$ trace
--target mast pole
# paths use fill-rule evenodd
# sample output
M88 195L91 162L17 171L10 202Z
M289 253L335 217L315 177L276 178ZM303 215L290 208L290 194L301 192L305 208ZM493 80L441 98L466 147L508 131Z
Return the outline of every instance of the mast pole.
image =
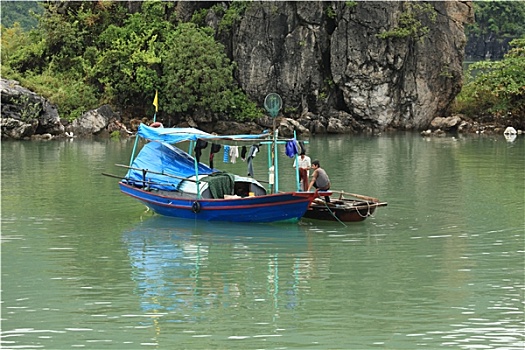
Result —
M136 134L135 139L134 145L130 159L129 167L130 165L131 167L135 156L135 154L137 147L139 139L139 136L137 135Z
M295 154L295 167L296 183L297 191L299 192L302 190L300 185L299 168L299 163L298 158L299 158L297 154ZM294 132L294 141L297 140L296 131L295 129Z
M274 172L275 176L274 185L274 193L278 193L279 189L279 179L278 172L279 174L278 167L278 151L277 146L278 132L278 128L274 129L274 140L273 144L274 152Z
M197 159L193 154L194 159L194 163L195 173L196 179L195 179L197 194L197 199L201 199L200 186L199 176L198 167L198 163ZM190 141L190 148L193 146L194 142L192 141ZM191 155L191 149L189 154Z

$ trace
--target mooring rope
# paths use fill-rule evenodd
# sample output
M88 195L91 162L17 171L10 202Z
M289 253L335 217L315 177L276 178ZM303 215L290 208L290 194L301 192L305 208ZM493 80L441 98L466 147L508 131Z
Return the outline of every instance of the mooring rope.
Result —
M343 222L332 212L328 206L327 202L325 200L324 202L325 206L332 216L339 222L344 226L347 227L347 225Z
M361 215L360 211L356 207L356 210L359 216L364 217L362 218L366 218L373 215L370 212L370 202L368 201L366 201L367 205L367 213L365 215Z

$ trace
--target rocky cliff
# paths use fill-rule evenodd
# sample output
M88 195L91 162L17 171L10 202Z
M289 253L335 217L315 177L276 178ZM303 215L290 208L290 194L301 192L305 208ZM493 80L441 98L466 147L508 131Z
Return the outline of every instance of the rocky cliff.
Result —
M312 132L344 132L382 130L390 128L403 129L422 129L428 126L434 117L445 115L450 104L462 87L462 66L465 44L464 24L473 20L472 3L467 1L448 1L421 3L429 8L415 8L408 2L336 2L315 1L311 2L252 2L239 21L233 24L228 35L221 35L231 57L238 65L237 78L244 91L261 103L268 92L277 92L283 97L285 116L297 119ZM209 25L216 25L220 21L211 12L208 16Z
M58 135L64 133L64 127L61 123L56 106L51 104L48 100L25 88L19 85L18 81L0 79L1 111L0 126L1 124L1 135L2 139L22 139L37 134L41 134Z

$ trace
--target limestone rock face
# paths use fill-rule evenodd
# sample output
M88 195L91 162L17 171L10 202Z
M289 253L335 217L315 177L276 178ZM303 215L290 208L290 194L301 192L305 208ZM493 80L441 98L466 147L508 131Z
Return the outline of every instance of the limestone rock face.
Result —
M51 104L48 100L25 88L19 85L17 81L12 80L0 79L1 109L1 134L2 138L13 139L21 139L30 137L34 134L42 134L59 135L64 132L64 128L60 121L59 115L56 106Z
M114 129L129 133L123 125L118 122L119 118L113 111L109 105L104 105L96 109L88 111L71 123L61 122L56 106L51 104L48 100L25 88L20 86L18 82L13 80L0 79L1 107L1 135L3 139L49 139L57 137L70 137L79 135L96 135L102 132L109 133L112 125Z
M104 105L96 109L92 110L85 113L80 117L74 120L68 128L72 132L76 135L95 135L105 130L110 122L114 117L113 111L109 105Z
M464 24L474 20L471 2L453 1L429 2L430 10L425 13L417 13L408 8L405 2L327 2L323 1L291 2L252 2L239 22L231 29L230 42L225 43L230 50L229 54L238 65L237 77L243 90L262 105L265 95L271 92L279 93L283 99L285 116L300 120L312 132L342 132L392 128L401 129L424 129L436 115L444 115L462 85L462 64L466 40L463 30ZM411 11L422 26L428 27L428 34L381 38L380 34L400 27L401 17ZM347 122L331 120L343 115ZM322 118L311 118L319 114ZM349 124L348 118L355 120Z

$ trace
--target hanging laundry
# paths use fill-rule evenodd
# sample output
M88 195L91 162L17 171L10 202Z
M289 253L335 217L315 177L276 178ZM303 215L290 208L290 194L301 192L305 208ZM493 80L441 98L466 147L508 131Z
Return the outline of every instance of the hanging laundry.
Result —
M241 153L241 159L244 161L246 161L247 148L246 146L242 146Z
M259 150L259 146L255 144L250 147L250 148L247 159L248 163L248 176L254 177L253 164L253 159L256 155Z
M300 154L304 153L306 154L305 144L304 141L299 141L300 151L301 153Z
M194 148L195 157L198 163L199 161L200 163L200 158L202 154L202 149L204 149L207 147L208 143L209 142L199 139L198 139Z
M248 155L248 158L254 158L258 152L259 150L259 145L255 144L253 144L250 148Z
M210 156L209 158L210 168L214 169L213 162L214 154L220 151L222 145L213 143L210 150Z
M227 163L229 162L230 148L232 148L228 145L225 145L224 148L224 150L223 163Z
M291 139L293 140L290 140L286 143L285 150L286 155L291 158L295 157L295 155L299 153L299 152L296 139Z
M231 163L236 163L236 159L239 157L239 153L238 146L232 146L231 145L229 154L231 159Z

